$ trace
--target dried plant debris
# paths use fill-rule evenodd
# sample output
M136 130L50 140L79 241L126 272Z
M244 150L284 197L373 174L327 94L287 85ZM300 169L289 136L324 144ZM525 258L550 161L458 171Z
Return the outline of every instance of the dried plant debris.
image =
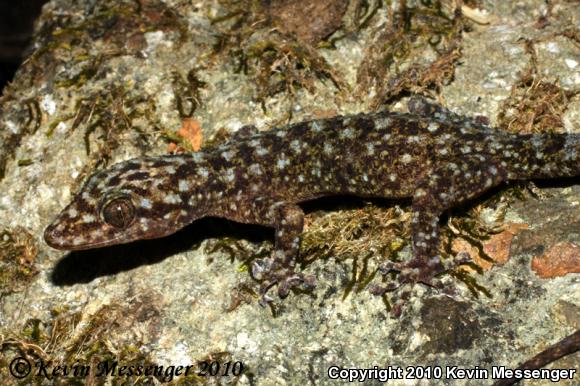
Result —
M3 355L0 356L0 377L6 380L17 380L8 374L8 362L19 355L33 364L41 360L46 363L69 365L70 375L51 378L52 385L87 384L98 384L98 364L108 362L111 367L116 363L138 365L156 365L141 348L148 343L143 341L144 335L149 339L158 339L161 311L157 308L160 301L159 297L152 294L142 294L127 302L103 306L93 314L89 315L78 312L71 312L65 309L52 311L52 319L45 321L34 319L27 320L19 334L3 332L4 338L0 345ZM39 381L35 376L36 371L31 371L30 375L19 381L28 383ZM143 385L152 383L153 377L142 376L136 384ZM157 381L163 381L163 377L158 377ZM141 336L143 330L148 333Z
M350 2L348 9L343 18L343 25L328 41L329 46L334 46L335 42L346 37L354 37L356 40L356 34L365 28L369 26L370 22L380 9L384 7L384 4L382 0L354 0ZM322 41L322 45L325 46L325 45Z
M329 212L319 210L308 214L305 218L305 227L302 240L300 263L302 270L317 260L334 258L340 261L349 261L351 265L351 277L344 287L344 298L352 292L358 293L365 290L372 290L377 280L385 282L385 277L375 278L380 265L388 260L398 262L405 258L405 248L410 242L410 220L411 216L409 208L397 206L387 207L367 203L361 207L345 208ZM465 240L478 256L470 256L476 260L493 261L484 251L483 243L502 231L501 223L511 200L502 194L497 193L478 205L466 211L455 210L441 231L441 253L444 258L452 259L457 253L451 248L455 240ZM217 252L226 254L232 262L239 261L241 271L249 271L253 260L269 256L272 246L269 240L256 244L240 238L228 237L208 241L205 245L205 252L210 255ZM228 311L232 311L241 305L258 301L260 297L255 283L245 281L231 291L231 301ZM466 284L476 298L480 293L490 296L486 288L478 284L471 271L467 271L462 267L457 267L447 273ZM484 210L491 211L495 220L491 223L484 222L481 215ZM479 274L483 271L475 264L468 265ZM274 315L277 315L277 304L269 304ZM389 307L388 297L389 293L383 291L385 303ZM293 292L302 292L293 288Z
M192 118L198 107L202 106L202 101L200 93L201 89L205 88L207 84L199 79L196 69L191 69L188 73L185 80L182 75L177 72L173 72L173 89L176 96L176 106L178 113L179 111L180 118Z
M345 287L344 296L348 296L353 291L357 293L366 290L372 289L379 266L387 260L400 261L404 258L401 253L410 241L410 210L396 206L388 208L368 204L361 208L345 209L328 213L316 212L307 216L302 244L302 267L307 266L317 259L333 257L342 261L352 260L352 276ZM474 246L479 258L485 260L491 260L483 251L483 242L501 231L499 223L505 213L507 205L498 205L495 211L497 222L489 225L481 220L481 212L497 201L493 197L458 217L452 216L442 230L441 254L445 258L451 258L456 255L450 248L455 239L462 239ZM459 267L447 272L465 283L475 296L482 292L489 297L489 292L477 283L470 273ZM472 268L480 272L477 266L472 264Z
M43 116L38 99L30 97L17 101L17 97L13 91L13 84L9 84L3 89L4 93L0 98L0 116L10 117L12 121L20 130L8 129L5 119L0 121L0 130L3 134L0 139L3 143L3 147L0 153L0 181L4 177L8 160L19 146L21 139L27 135L34 133L40 128L43 121Z
M230 303L226 309L226 312L231 312L237 309L240 305L245 304L251 304L257 302L259 299L259 294L251 283L246 282L242 282L230 291Z
M344 297L352 291L359 292L363 290L374 277L381 262L387 259L392 260L398 259L398 254L408 242L410 231L409 225L410 213L402 210L397 206L386 209L369 204L361 208L345 209L325 214L315 213L306 217L306 227L302 242L303 260L303 265L308 265L316 259L334 257L340 260L352 259L352 277L345 289Z
M319 212L307 216L302 244L303 260L307 263L322 257L335 256L342 259L359 257L360 252L364 251L382 258L390 258L405 245L409 230L407 222L409 214L402 211L399 207L383 208L368 204L361 208L340 210L324 214Z
M248 64L254 67L256 85L258 90L257 100L261 102L264 109L266 99L280 93L293 101L295 97L296 89L303 88L314 94L317 80L329 79L339 89L344 87L343 82L334 69L311 47L285 39L279 40L274 38L265 40L259 40L247 46L246 56Z
M242 373L251 377L251 373L241 362L237 362L229 352L211 352L196 360L192 360L187 375L183 373L178 376L174 374L175 367L169 363L156 363L147 350L142 349L161 340L162 304L162 297L152 292L147 292L112 304L104 305L93 313L73 312L67 309L54 309L49 320L27 319L20 331L1 331L0 352L0 378L9 382L4 385L37 384L40 378L36 377L40 370L36 364L42 361L51 385L100 385L106 379L101 371L113 372L120 379L126 379L128 368L123 374L119 374L120 366L142 366L150 369L152 374L132 375L131 385L169 384L173 385L214 384L237 384ZM31 373L20 380L10 375L10 363L19 356L33 365ZM68 367L59 369L60 376L51 376L51 371L58 365L64 365ZM67 375L63 376L66 369Z
M162 31L175 34L175 39L178 44L187 38L187 27L185 21L162 1L155 0L141 1L118 1L109 0L88 3L84 13L60 13L52 15L48 14L42 19L44 23L36 35L39 40L36 45L44 48L34 52L25 64L25 69L33 75L32 79L38 82L44 79L56 79L56 84L63 87L82 86L89 80L102 78L111 70L106 63L112 57L123 55L139 55L146 44L144 33L151 31ZM106 47L98 50L106 54L92 55L97 45L96 40ZM60 71L55 76L54 72L61 64L72 71Z
M569 39L575 44L577 48L580 48L580 29L576 27L568 27L570 28L563 29L563 30L556 33L558 35L563 36Z
M394 77L389 79L388 83L381 92L381 103L387 102L400 95L405 92L422 95L432 93L438 95L444 85L452 81L457 63L461 57L461 51L458 47L453 47L447 51L443 53L433 62L427 65L414 64L410 67ZM376 100L377 104L380 101Z
M519 79L512 86L510 95L503 103L498 114L498 122L501 127L514 132L540 132L553 131L564 127L563 116L572 100L580 95L580 90L564 90L556 83L545 80L541 74L534 45L537 41L526 39L521 39L530 57L530 63Z
M61 116L49 124L48 136L52 135L53 131L61 122L70 121L70 130L83 129L86 154L90 156L92 162L88 166L90 171L96 167L107 165L113 151L123 143L125 133L132 131L137 131L137 139L136 144L145 153L149 146L149 135L142 131L138 122L154 128L158 127L157 117L155 116L156 106L152 99L140 94L134 90L128 90L123 87L113 87L109 89L103 89L93 92L88 96L77 101L71 113ZM91 138L98 137L98 142Z
M247 29L249 27L265 28L276 31L298 42L314 46L329 37L343 25L343 19L349 5L349 0L316 0L305 2L298 0L266 0L247 2L232 0L221 0L222 9L218 11L220 15L213 18L214 23L220 23L224 21L231 21L231 31ZM366 1L356 0L357 3L366 3ZM365 5L359 4L359 9Z
M315 91L317 81L330 80L338 90L345 86L342 78L319 53L314 46L333 32L341 25L345 7L342 1L330 1L322 0L308 3L307 8L312 12L305 22L305 17L296 10L301 7L300 13L305 11L304 3L296 1L251 2L250 6L245 2L221 0L222 7L212 19L214 27L219 30L218 40L214 48L215 60L225 60L234 65L234 72L244 73L253 79L256 86L255 98L266 110L266 100L278 94L282 94L294 102L296 89L305 89L311 92Z
M348 4L348 0L317 0L306 2L299 0L272 0L266 10L267 14L271 19L273 25L282 33L295 36L298 41L310 45L314 45L329 36L342 26L342 19L347 9Z
M0 230L0 296L21 290L27 286L38 272L35 266L35 259L37 255L37 248L34 237L24 227L16 227L14 228L7 228Z
M200 150L203 139L203 133L200 122L194 118L188 117L182 118L182 126L175 134L172 130L167 130L163 133L173 142L170 142L167 148L167 152L176 154L186 152L196 152Z
M46 7L35 35L37 40L30 46L34 48L17 72L15 83L5 88L1 101L3 115L10 117L19 130L11 134L7 134L4 141L6 152L0 154L0 178L2 178L7 162L23 137L38 130L41 126L45 117L38 106L43 93L55 88L65 92L70 89L78 89L84 87L95 88L95 82L119 71L118 63L113 64L110 59L125 55L140 56L146 42L144 34L150 31L163 31L167 40L173 39L177 46L188 37L187 26L184 20L163 2L158 0L135 1L131 0L116 1L108 0L96 2L88 2L83 12L54 12L51 7ZM71 117L65 118L55 122L49 122L49 135L58 123ZM94 94L95 90L85 91L71 91L69 95L80 94ZM82 106L76 105L75 114L84 119ZM108 85L102 88L124 88L118 85ZM31 89L38 96L29 96ZM89 112L95 113L96 109L89 108ZM116 116L119 111L113 111L111 115ZM65 96L54 94L58 99ZM4 131L10 133L5 127L0 127ZM28 93L24 98L19 94Z
M378 266L387 260L400 261L404 258L401 253L410 241L410 212L408 208L396 206L388 208L379 207L369 203L362 208L344 210L328 213L317 212L306 216L305 230L302 245L304 267L316 259L333 256L340 260L352 259L352 278L345 288L345 297L353 290L359 292L366 289L372 290L375 276ZM469 257L475 260L493 262L484 249L484 243L493 236L503 231L502 225L509 205L516 199L514 195L521 194L523 187L513 186L506 193L498 192L488 197L482 202L473 207L453 210L441 231L441 254L444 259L453 259L458 253L451 248L457 240L463 240L473 247L471 252L477 255ZM472 262L466 266L459 266L446 273L463 282L476 298L480 294L490 297L489 291L478 283L472 272L482 273L481 268ZM484 221L483 211L490 220ZM465 270L468 265L473 271Z
M306 216L302 245L301 267L306 267L316 260L333 257L341 261L351 260L353 275L345 287L344 297L348 296L353 291L357 293L370 288L369 285L374 281L379 265L387 260L400 261L404 258L401 254L410 241L410 210L396 206L386 208L369 203L360 208L344 209L331 212L317 211ZM499 223L505 214L507 205L498 204L495 196L457 217L453 216L442 229L442 255L447 259L455 255L450 247L455 239L463 239L473 245L481 259L490 260L483 250L483 242L501 231ZM465 283L476 296L480 291L487 295L486 289L480 286L469 273L458 268L448 272ZM481 211L497 203L496 214L497 222L492 224L484 223L481 219ZM254 292L238 290L236 304L254 299ZM245 263L247 264L259 254L264 255L268 250L268 244L259 247ZM243 250L247 258L249 250L236 244L235 251ZM473 266L478 273L478 267Z
M480 8L480 0L448 0L444 2L446 3L448 9L452 9L455 10L458 6L460 9L462 14L473 22L484 25L491 23L493 18L485 9Z
M365 56L357 74L357 92L367 94L369 89L374 88L376 92L372 103L375 107L388 102L406 92L419 93L424 94L428 91L438 92L442 86L452 80L456 64L461 56L461 32L466 29L466 23L458 8L450 14L446 13L441 1L424 1L412 7L405 1L400 1L397 11L390 9L389 26L377 32L373 42L367 49ZM425 50L430 47L436 56L435 60L425 64L408 64L409 60L414 56L425 56Z

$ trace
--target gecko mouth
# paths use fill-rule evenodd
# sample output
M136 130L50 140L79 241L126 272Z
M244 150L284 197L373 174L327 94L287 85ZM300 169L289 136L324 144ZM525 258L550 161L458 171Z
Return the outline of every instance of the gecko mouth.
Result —
M63 233L56 230L56 226L51 224L45 229L44 238L46 244L55 249L61 250L72 251L86 250L103 247L119 243L117 239L97 240L93 240L83 237L75 237L65 236Z
M72 232L63 231L59 231L57 223L53 223L46 228L44 234L44 239L47 245L55 249L61 250L72 251L84 250L103 247L110 245L119 243L116 238L96 240L89 237L75 236L71 236Z

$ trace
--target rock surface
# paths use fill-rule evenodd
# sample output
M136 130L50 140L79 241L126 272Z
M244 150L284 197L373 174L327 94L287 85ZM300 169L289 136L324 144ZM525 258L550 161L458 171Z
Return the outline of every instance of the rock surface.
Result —
M392 317L383 300L371 295L368 290L350 291L355 259L332 255L314 260L304 270L319 277L317 288L310 294L293 294L277 305L275 313L260 307L251 290L256 288L238 255L236 259L223 252L233 245L255 250L257 244L267 251L270 232L248 230L251 241L230 243L228 237L247 236L238 224L205 219L171 237L111 249L65 254L43 244L42 231L95 168L145 154L164 154L169 144L183 140L175 134L192 115L201 125L204 142L224 129L231 133L250 123L262 128L321 116L369 111L378 92L372 87L361 90L359 68L379 35L390 25L396 5L386 4L376 10L356 8L363 2L351 1L341 22L326 19L322 30L335 35L312 34L303 42L270 26L264 4L235 8L238 2L202 0L190 2L150 0L112 2L53 0L44 7L30 55L0 99L0 218L3 277L0 301L0 335L3 339L0 376L8 384L17 384L8 367L14 358L53 360L53 365L91 365L90 377L100 384L96 363L114 358L122 365L188 366L203 361L220 364L222 373L227 363L242 362L242 376L174 376L174 384L337 384L326 375L331 366L350 368L398 368L440 366L456 366L467 369L504 365L512 368L580 327L578 274L542 279L530 269L531 259L567 242L576 254L579 246L580 190L578 179L541 183L539 198L522 189L524 198L512 198L507 189L495 193L501 204L491 204L486 197L472 204L483 206L479 218L496 217L500 207L506 210L500 224L523 223L529 228L514 235L509 261L472 277L492 295L475 297L463 283L448 275L442 279L456 289L452 295L418 285L399 318ZM495 125L505 100L517 93L513 88L533 61L524 40L534 40L537 78L572 92L580 87L579 47L565 34L580 17L580 10L571 2L561 2L549 11L543 1L508 2L488 0L481 3L490 14L488 25L470 24L460 35L461 57L449 82L410 89L436 95L450 110L469 116L484 115ZM385 64L381 69L392 77L414 63L429 64L441 53L418 38L412 55L396 69ZM571 99L558 131L579 132L580 101ZM26 379L35 384L65 384L71 375ZM553 368L578 368L578 354L558 361ZM387 108L404 110L404 98L396 98ZM448 378L444 384L467 385L475 381ZM327 214L326 209L312 213L309 222ZM211 242L227 246L211 253ZM307 44L325 38L333 44ZM377 255L369 264L374 268L381 261ZM421 384L438 384L436 379L424 379ZM547 381L534 381L525 385L552 384ZM415 379L392 384L417 384ZM466 216L465 211L457 211L451 217ZM477 384L491 384L491 380L477 380ZM177 144L188 149L187 140ZM144 377L131 379L144 384Z

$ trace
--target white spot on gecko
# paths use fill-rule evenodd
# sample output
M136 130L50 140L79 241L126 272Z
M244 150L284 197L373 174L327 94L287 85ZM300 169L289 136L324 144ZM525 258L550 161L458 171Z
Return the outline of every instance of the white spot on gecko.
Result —
M230 160L234 157L235 153L233 150L229 150L221 153L221 157L225 159L227 161L232 161Z
M179 180L178 185L178 190L181 192L188 192L190 189L190 185L188 181L186 180Z
M256 154L259 156L264 156L268 154L269 152L269 150L267 148L263 147L260 147L256 148Z
M330 155L332 154L334 149L332 145L329 143L325 143L323 147L323 152L328 155Z
M181 197L180 199L179 195L172 193L167 193L167 194L163 196L162 200L164 203L171 204L178 204L182 202Z
M296 153L300 153L302 149L301 146L301 141L297 140L293 140L290 144L290 146Z
M249 173L259 176L262 175L262 168L260 164L254 163L253 165L252 163L248 169Z
M82 217L82 221L85 223L91 223L95 221L96 219L94 215L90 214L84 214Z
M348 127L349 128L347 128L343 130L339 133L339 137L345 139L343 138L351 139L354 137L354 133L352 129Z
M285 155L283 152L280 159L278 159L277 164L277 168L281 170L285 168L290 162L286 157L285 159Z
M439 129L439 124L436 122L430 122L427 128L428 131L433 133Z
M311 123L311 127L312 131L317 132L318 132L322 131L322 127L319 122L314 121Z
M231 168L226 171L226 175L225 176L227 181L229 182L233 182L235 178L235 175L234 170L235 169Z
M203 167L199 167L197 170L197 172L201 177L206 178L209 176L209 172L207 168Z

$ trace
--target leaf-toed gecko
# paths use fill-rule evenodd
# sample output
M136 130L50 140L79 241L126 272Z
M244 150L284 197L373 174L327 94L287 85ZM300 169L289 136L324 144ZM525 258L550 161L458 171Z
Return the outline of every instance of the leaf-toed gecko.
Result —
M421 282L429 283L434 276L448 268L443 265L438 251L440 215L448 209L474 197L506 180L580 176L580 134L516 134L495 130L415 97L409 104L410 113L379 112L308 121L245 136L237 135L223 145L197 153L138 158L119 163L92 175L75 198L45 231L44 238L51 247L67 250L82 250L165 236L204 216L220 217L243 223L259 224L275 228L275 245L270 258L256 262L252 268L253 275L262 282L261 292L264 300L269 300L266 294L273 285L278 285L278 294L284 298L292 287L314 285L314 280L294 271L299 253L304 214L298 203L329 195L352 195L364 197L412 197L412 258L407 262L385 265L383 271L396 270L398 284Z

